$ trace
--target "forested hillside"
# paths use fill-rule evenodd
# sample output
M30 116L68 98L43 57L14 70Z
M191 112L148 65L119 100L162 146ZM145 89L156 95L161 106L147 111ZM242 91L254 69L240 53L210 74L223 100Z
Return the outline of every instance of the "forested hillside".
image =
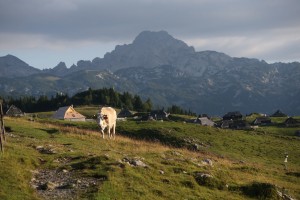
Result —
M4 98L4 105L3 103L4 110L8 110L9 106L14 105L20 108L24 112L30 112L28 113L36 112L53 111L58 109L59 107L72 105L76 106L87 105L92 105L103 106L108 105L120 109L125 108L130 110L134 110L140 112L148 112L154 109L165 109L167 112L175 114L182 114L195 115L195 113L189 110L188 111L176 105L171 105L167 108L161 107L154 107L150 98L143 100L139 95L133 95L128 92L119 93L112 88L106 88L95 90L90 88L89 90L75 94L74 96L70 97L66 94L57 94L50 98L44 95L38 98L31 96L26 96L18 98Z
M152 104L150 99L143 101L140 96L131 94L127 92L120 93L111 88L104 88L102 89L94 90L90 89L86 91L78 93L71 97L66 94L56 94L56 96L48 97L43 95L38 98L31 96L26 96L18 98L12 98L14 97L4 99L4 107L11 105L17 106L25 112L35 112L52 111L57 109L60 107L70 105L78 106L83 105L109 105L115 107L122 108L126 108L131 110L142 111L150 111L152 108Z

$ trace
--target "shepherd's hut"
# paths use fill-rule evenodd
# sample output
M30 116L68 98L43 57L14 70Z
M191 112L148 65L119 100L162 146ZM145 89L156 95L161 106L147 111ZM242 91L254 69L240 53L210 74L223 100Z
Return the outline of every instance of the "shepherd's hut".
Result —
M72 105L70 106L60 107L54 114L51 118L58 119L69 121L85 121L86 117L83 115L79 113L74 109Z

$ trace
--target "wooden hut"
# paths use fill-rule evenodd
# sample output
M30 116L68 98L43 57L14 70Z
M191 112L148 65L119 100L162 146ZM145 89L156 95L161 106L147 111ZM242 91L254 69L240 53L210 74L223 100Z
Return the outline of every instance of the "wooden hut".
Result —
M12 104L6 112L6 115L12 117L19 117L24 116L24 112L22 112L22 110L17 107L13 105Z
M85 121L86 117L79 113L74 109L72 105L70 106L60 107L54 114L52 117L52 118L57 119L71 121Z
M128 109L123 109L118 113L117 117L120 118L132 117L133 115L133 113Z
M273 122L271 122L271 118L267 117L258 117L251 123L254 125L269 125Z
M235 111L233 112L229 112L223 116L223 120L240 120L244 117L243 116L239 111Z
M284 121L285 126L290 127L296 127L300 126L300 120L294 119L296 118L289 117L289 118L285 120L285 123Z
M271 117L286 117L288 116L279 110L278 110L273 114L272 113Z
M155 120L164 120L168 119L168 115L169 117L170 113L165 112L163 108L162 110L157 110L151 111L150 116Z
M215 123L211 120L206 117L200 117L196 119L195 122L196 123L197 123L204 126L212 126L210 127L215 126Z

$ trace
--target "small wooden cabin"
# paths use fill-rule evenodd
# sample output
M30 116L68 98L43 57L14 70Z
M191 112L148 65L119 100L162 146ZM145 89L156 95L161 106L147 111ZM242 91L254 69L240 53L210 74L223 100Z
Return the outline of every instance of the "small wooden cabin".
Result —
M118 113L117 117L120 118L132 117L133 115L133 113L128 109L123 109Z
M223 120L220 122L219 123L218 127L225 129L243 130L250 130L251 128L250 124L244 120Z
M290 127L296 127L300 126L300 120L294 119L296 118L289 117L289 118L285 120L285 123L284 121L285 126Z
M243 115L238 111L233 111L235 112L229 112L223 116L223 120L241 120L243 119Z
M17 107L13 105L11 105L8 110L7 110L5 114L8 116L13 117L19 117L24 116L24 112L22 112L22 110Z
M151 111L150 116L155 120L164 120L168 119L168 115L169 117L170 113L165 112L163 109L161 110L157 110Z
M258 117L251 123L254 125L269 125L273 122L271 122L271 118L267 117Z
M57 119L69 121L85 121L86 117L83 115L77 112L73 107L73 105L70 106L60 107L54 114L52 117L52 118Z
M271 117L286 117L288 116L279 110L278 110L273 114L272 113Z
M211 120L206 117L201 117L197 118L194 122L195 123L197 123L204 126L211 126L211 127L215 126L215 123Z

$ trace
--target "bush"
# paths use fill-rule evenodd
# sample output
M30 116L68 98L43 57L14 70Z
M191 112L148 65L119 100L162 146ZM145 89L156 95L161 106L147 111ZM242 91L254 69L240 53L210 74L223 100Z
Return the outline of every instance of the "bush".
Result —
M251 197L258 199L274 199L272 200L280 199L280 198L277 192L275 185L268 183L264 183L254 182L251 184L246 186L242 186L241 189L244 194Z
M195 172L194 175L194 177L196 181L199 185L208 187L212 189L217 189L222 190L226 188L226 183L220 180L219 180L212 176L212 175L200 172Z

